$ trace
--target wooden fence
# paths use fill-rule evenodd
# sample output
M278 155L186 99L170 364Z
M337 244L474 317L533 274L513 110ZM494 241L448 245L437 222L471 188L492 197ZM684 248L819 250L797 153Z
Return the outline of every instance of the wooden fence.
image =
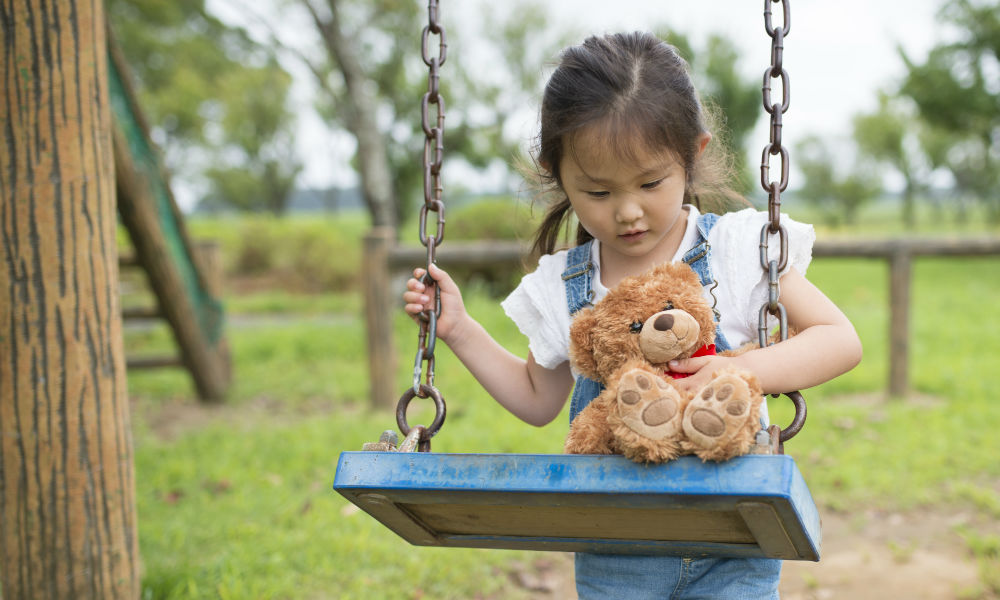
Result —
M913 258L920 256L975 256L1000 255L1000 237L946 239L926 238L819 240L813 246L813 257L864 258L886 260L889 265L889 362L888 391L891 396L904 396L908 389L908 371L911 267ZM426 250L420 246L400 246L395 243L393 229L375 227L364 240L365 299L372 405L381 408L393 408L402 392L395 388L397 359L392 336L392 314L399 309L399 290L390 289L393 274L408 272L426 262ZM436 251L437 263L444 267L508 264L513 268L521 268L527 248L515 242L490 241L473 243L449 241Z

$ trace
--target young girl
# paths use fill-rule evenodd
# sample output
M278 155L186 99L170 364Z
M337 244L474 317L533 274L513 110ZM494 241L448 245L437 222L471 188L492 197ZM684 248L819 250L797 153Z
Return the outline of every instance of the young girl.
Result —
M573 312L598 301L625 276L638 275L663 262L685 260L709 283L702 291L718 310L717 346L723 349L756 340L759 309L768 300L767 278L759 263L759 235L768 215L749 209L720 216L699 211L702 202L723 202L734 196L719 182L707 148L712 137L685 64L673 47L646 33L595 36L565 51L544 92L537 162L555 197L537 233L536 248L542 252L538 266L501 305L529 340L529 355L523 360L504 349L466 312L458 287L442 269L431 266L432 286L422 284L423 269L416 269L403 295L410 316L433 307L433 285L441 286L441 309L436 332L498 403L526 422L541 427L559 415L576 380L570 419L600 392L598 386L575 373L568 359L569 329ZM797 334L789 340L734 357L704 356L670 363L670 370L692 375L677 382L691 390L706 384L714 371L732 365L755 372L767 394L814 387L852 368L861 358L861 345L853 327L839 309L803 276L811 257L813 228L781 217L788 231L789 265L780 277L781 301ZM618 556L576 554L576 580L579 598L776 598L781 562L769 559L701 559L661 556ZM559 230L572 213L579 220L575 248L554 252Z

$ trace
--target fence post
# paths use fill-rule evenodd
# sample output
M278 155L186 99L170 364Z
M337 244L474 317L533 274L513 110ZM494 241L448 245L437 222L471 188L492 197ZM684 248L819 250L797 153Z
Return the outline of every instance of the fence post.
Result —
M889 347L889 389L890 397L904 397L908 388L908 356L909 316L911 273L911 255L905 243L900 242L894 245L889 255L890 326Z
M376 409L393 409L400 393L394 389L397 361L393 338L393 317L395 304L391 296L390 283L389 253L395 241L395 229L379 225L368 232L363 239L363 260L365 319L367 331L370 392L370 405Z

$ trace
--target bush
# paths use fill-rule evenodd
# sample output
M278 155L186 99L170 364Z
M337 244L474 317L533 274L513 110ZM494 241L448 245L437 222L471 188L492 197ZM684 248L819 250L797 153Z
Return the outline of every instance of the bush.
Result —
M367 223L364 215L350 213L331 216L297 216L275 217L268 215L247 215L218 218L193 217L188 223L193 237L216 240L220 244L224 273L229 280L249 279L253 287L273 288L291 292L352 291L358 287L360 262L360 240Z
M446 230L446 238L461 240L519 240L527 243L532 239L539 220L532 215L531 208L516 199L508 198L492 198L461 206L446 214L447 221Z
M339 235L325 222L313 222L286 229L280 243L273 253L276 257L276 268L281 280L289 283L293 289L309 292L354 290L358 282L361 250L357 239L349 239Z
M254 219L243 221L239 226L239 234L235 240L236 244L231 261L223 260L226 267L226 272L238 275L258 275L266 273L274 267L274 249L277 244L277 237L274 225L271 220Z
M446 214L445 244L450 240L486 241L503 240L521 241L527 247L532 241L539 220L529 207L514 198L492 198L459 207ZM523 274L523 268L506 265L472 267L452 267L449 273L460 283L481 286L493 297L503 297L515 288Z

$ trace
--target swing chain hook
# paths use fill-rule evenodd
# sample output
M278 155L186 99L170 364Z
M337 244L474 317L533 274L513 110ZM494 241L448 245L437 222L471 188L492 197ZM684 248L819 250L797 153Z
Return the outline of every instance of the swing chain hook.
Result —
M444 123L445 117L444 100L440 93L440 81L439 68L445 63L447 56L447 40L444 26L439 21L438 0L428 0L428 22L421 33L421 56L428 69L428 87L421 100L421 121L425 137L423 153L423 179L424 202L419 211L418 239L426 249L425 272L420 281L428 287L435 283L429 273L432 265L436 263L436 250L443 241L445 226L443 193L444 189L441 179L444 151ZM437 321L441 311L441 287L434 285L434 308L423 311L418 316L419 332L413 372L412 387L404 392L397 406L397 422L404 436L410 435L411 429L406 420L406 410L413 397L432 398L435 404L435 418L430 427L416 426L419 451L430 451L430 438L437 433L444 421L446 409L441 393L434 385L435 349L437 338ZM430 212L436 213L435 233L429 236L427 230ZM439 36L438 51L432 54L431 35ZM436 109L433 115L431 110L432 104Z
M404 436L409 436L412 431L419 428L418 452L430 452L430 439L438 433L446 418L446 405L438 389L428 385L421 385L419 393L415 393L412 389L407 389L401 397L397 405L396 414L397 425ZM426 427L419 425L412 427L408 424L406 413L410 402L413 398L418 396L424 398L431 397L435 405L435 416L430 426Z
M780 220L781 192L785 191L788 185L790 162L789 152L782 144L783 114L788 110L790 102L790 81L788 73L783 66L784 41L790 30L790 0L764 0L764 13L765 31L771 39L771 63L763 73L762 98L764 109L770 116L770 137L762 152L761 171L761 184L768 197L768 222L762 227L760 237L760 264L768 279L768 301L760 307L758 323L758 340L761 348L770 346L768 316L776 317L778 321L778 341L785 341L789 334L786 310L780 301L780 275L788 266L788 249L787 230ZM795 416L788 428L778 431L779 436L774 441L782 452L784 442L795 436L803 427L806 416L806 402L799 391L785 393L795 406ZM780 175L777 181L770 180L770 158L774 156L780 156ZM771 102L772 82L775 78L781 81L781 102ZM777 235L779 246L778 257L772 258L769 252L769 242L772 235ZM772 20L772 4L781 4L782 23L775 25Z

